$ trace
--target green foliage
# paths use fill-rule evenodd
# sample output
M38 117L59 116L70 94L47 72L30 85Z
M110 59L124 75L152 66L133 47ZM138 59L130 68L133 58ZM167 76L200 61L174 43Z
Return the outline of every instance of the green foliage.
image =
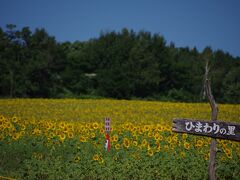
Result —
M212 51L211 47L206 47L202 52L198 52L196 48L176 48L173 43L167 44L163 36L144 31L134 32L124 28L119 32L102 32L98 38L83 42L80 41L59 43L43 29L36 29L33 33L27 26L18 31L15 25L9 24L5 32L0 27L0 97L50 97L54 98L63 97L72 97L74 98L91 95L122 99L144 98L151 99L162 99L174 101L189 101L196 102L201 101L201 95L204 70L206 59L210 60L212 87L214 96L217 102L226 103L240 103L239 79L240 75L240 61L239 57L234 58L231 55L220 50Z
M81 143L77 138L69 139L63 143L59 143L58 139L52 139L50 143L46 138L41 136L37 137L27 137L27 136L16 141L12 141L10 144L5 141L1 142L0 147L1 147L0 162L1 167L0 174L5 176L12 177L19 179L197 179L207 179L207 169L208 163L199 153L197 149L192 148L188 150L184 150L183 148L177 148L173 150L163 151L156 153L152 156L148 156L146 151L133 149L131 148L127 149L115 150L113 147L110 152L106 152L103 147L103 142L98 148L89 142ZM233 179L239 177L239 170L238 162L233 160L238 158L234 156L234 159L226 160L222 162L218 159L217 170L217 176L221 179ZM100 160L94 161L92 157L98 153ZM180 154L183 150L185 154L183 158Z

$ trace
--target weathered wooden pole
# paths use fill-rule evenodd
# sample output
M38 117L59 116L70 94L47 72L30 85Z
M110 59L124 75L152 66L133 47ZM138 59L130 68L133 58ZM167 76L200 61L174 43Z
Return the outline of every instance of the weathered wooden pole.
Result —
M206 64L206 69L204 81L203 85L204 93L204 97L207 96L211 107L211 121L197 120L190 119L184 118L174 118L173 121L173 125L172 130L173 132L182 133L186 133L195 135L212 137L211 142L210 149L209 168L208 166L209 178L211 180L216 180L216 173L215 171L216 167L215 162L217 150L217 143L216 138L222 139L226 139L240 142L240 124L235 123L231 122L218 121L217 118L218 112L218 108L211 91L211 86L210 81L208 78L208 71L209 73L208 65L208 61Z
M217 105L211 91L211 84L209 79L208 78L208 74L209 70L208 66L208 62L206 63L205 72L205 76L204 89L204 93L208 98L211 108L211 120L216 122L217 121L218 109ZM211 180L216 180L216 171L215 173L216 166L215 162L217 150L217 142L215 138L212 138L211 141L210 150L209 167L208 166L209 178Z

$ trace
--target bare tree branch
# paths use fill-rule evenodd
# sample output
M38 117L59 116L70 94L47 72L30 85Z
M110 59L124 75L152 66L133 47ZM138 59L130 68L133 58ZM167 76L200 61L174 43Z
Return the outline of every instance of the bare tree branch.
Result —
M205 71L205 75L204 80L205 78L204 85L204 96L207 96L211 107L211 112L212 112L211 116L211 120L213 121L217 121L218 109L217 105L211 91L211 83L209 79L208 78L209 70L208 63L208 59L206 62ZM215 162L217 150L217 143L216 139L212 138L211 142L210 151L209 168L209 179L212 180L216 180L216 173L215 171L216 167Z

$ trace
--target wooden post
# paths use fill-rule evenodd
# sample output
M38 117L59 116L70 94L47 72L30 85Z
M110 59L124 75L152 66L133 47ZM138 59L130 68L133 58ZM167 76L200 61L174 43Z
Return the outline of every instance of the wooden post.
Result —
M215 171L216 167L215 162L217 150L217 143L216 138L225 139L236 141L240 142L240 124L235 123L231 122L217 121L218 109L218 108L211 91L211 86L210 81L208 78L208 71L209 73L208 65L208 61L206 64L206 69L204 83L204 97L207 96L211 107L211 121L195 120L190 119L182 118L173 119L173 124L172 131L179 133L185 133L197 135L201 136L205 136L212 137L211 141L210 150L210 154L208 171L210 180L216 180L216 173Z
M211 108L211 120L213 121L217 121L218 109L217 105L211 91L211 86L210 81L208 78L209 69L208 66L208 61L207 61L205 69L205 76L204 89L204 93L208 98ZM217 150L217 142L215 138L212 138L211 141L210 150L209 167L208 166L209 178L211 180L216 180L216 171L215 173L216 166L215 162Z

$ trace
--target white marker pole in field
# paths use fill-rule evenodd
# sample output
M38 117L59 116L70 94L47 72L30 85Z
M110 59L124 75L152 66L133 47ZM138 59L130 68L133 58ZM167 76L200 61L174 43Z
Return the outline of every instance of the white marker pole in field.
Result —
M106 134L105 147L107 151L110 151L110 129L111 131L110 127L110 123L111 119L109 118L105 118L105 130Z

